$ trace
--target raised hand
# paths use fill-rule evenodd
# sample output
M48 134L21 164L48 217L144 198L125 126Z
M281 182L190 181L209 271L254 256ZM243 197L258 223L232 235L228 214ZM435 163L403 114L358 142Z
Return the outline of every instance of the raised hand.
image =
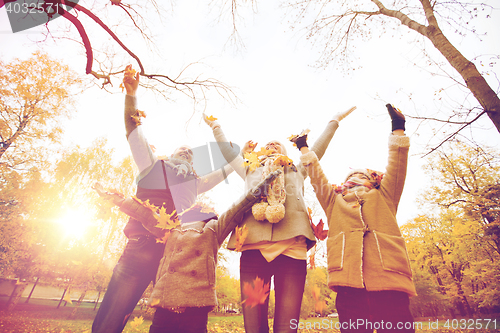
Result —
M253 152L258 143L255 143L251 140L250 140L246 142L242 150L242 152L243 154Z
M358 107L354 106L347 110L348 111L341 112L335 115L332 119L333 120L339 122L353 112Z
M399 109L395 108L390 104L385 105L387 108L392 121L392 131L399 130L405 130L405 117Z
M130 95L134 96L138 88L139 82L140 73L132 69L132 65L128 65L125 69L123 81L123 84L125 88L128 95Z
M295 146L300 150L304 147L308 148L307 139L307 135L309 132L309 130L305 130L300 134L291 136L289 139L294 145Z
M212 130L220 126L215 120L211 120L212 117L207 116L204 112L203 114L203 120L204 120L206 124L210 126Z

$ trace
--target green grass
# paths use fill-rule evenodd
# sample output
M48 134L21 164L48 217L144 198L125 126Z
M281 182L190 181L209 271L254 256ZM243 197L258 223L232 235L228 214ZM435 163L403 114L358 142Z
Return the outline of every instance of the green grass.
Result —
M32 299L27 305L22 298L13 311L6 311L5 305L6 299L0 296L0 333L90 333L93 319L95 315L94 304L88 303L82 303L73 320L68 318L76 306L68 304L57 309L58 301ZM480 332L491 333L499 331L500 318L497 318L497 329L481 330L475 329L474 325L481 323L483 328L487 321L481 320L472 322L472 319L461 322L467 324L465 329L460 329L460 320L455 320L455 330L451 325L453 321L449 321L449 328L444 327L447 319L441 319L437 322L433 319L421 321L421 326L417 326L417 332L434 332L438 333L465 332ZM243 315L209 315L208 332L213 333L244 333ZM340 332L334 328L338 318L310 318L297 323L300 333ZM146 311L136 308L123 333L148 333L153 311ZM133 327L134 321L143 316L143 320L137 327ZM440 324L438 328L434 328L434 323ZM272 318L268 324L272 329Z

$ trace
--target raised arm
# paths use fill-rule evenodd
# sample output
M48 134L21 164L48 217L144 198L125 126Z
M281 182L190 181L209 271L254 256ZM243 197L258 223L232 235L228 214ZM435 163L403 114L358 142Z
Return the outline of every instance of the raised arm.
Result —
M389 104L386 105L392 121L392 133L389 139L389 145L388 164L384 176L381 181L380 190L384 195L386 197L390 198L390 202L394 204L393 213L396 214L398 205L403 191L406 176L408 157L410 142L409 138L405 134L405 117L400 111Z
M234 169L229 165L225 165L223 169L219 169L212 172L204 176L203 175L199 181L198 194L203 193L211 189L224 180Z
M329 182L320 165L319 160L315 152L311 150L309 150L307 142L307 133L303 133L290 139L302 154L300 158L302 167L305 168L310 179L311 184L321 205L325 212L331 207L330 203L334 198L336 194L333 187Z
M337 114L330 120L325 129L318 139L316 141L310 149L315 152L319 160L322 158L328 146L336 131L339 126L340 121L346 117L356 109L356 107L352 107L345 111L341 112Z
M234 149L230 141L228 141L219 124L215 121L211 120L205 115L203 115L204 121L209 125L213 132L214 137L218 144L219 148L223 155L226 160L234 170L242 179L246 179L246 169L244 165L244 161L242 155L238 150Z
M150 147L142 131L140 124L140 118L138 112L136 94L139 83L139 74L138 72L134 74L131 65L128 65L125 70L123 83L126 90L125 104L124 119L127 139L132 153L133 158L140 172L142 172L153 164L157 159Z

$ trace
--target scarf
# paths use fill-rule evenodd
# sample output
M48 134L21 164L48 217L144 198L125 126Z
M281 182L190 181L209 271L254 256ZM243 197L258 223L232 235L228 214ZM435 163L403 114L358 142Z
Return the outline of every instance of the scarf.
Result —
M162 158L167 166L176 171L176 175L178 176L182 176L184 178L189 175L192 174L197 178L198 178L191 164L188 162L184 160L170 157L164 157L166 158Z
M335 192L344 195L353 192L368 191L372 189L379 189L384 174L380 172L375 171L368 169L365 170L355 170L351 172L348 176L348 180L344 183L339 186L333 184ZM354 176L349 178L350 174L351 175L355 173L361 173L367 176L369 180L362 179Z

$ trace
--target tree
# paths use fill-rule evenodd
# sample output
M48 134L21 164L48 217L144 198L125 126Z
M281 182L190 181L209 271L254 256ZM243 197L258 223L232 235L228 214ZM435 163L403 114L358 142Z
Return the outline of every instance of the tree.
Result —
M127 41L129 35L140 36L150 48L154 47L154 33L149 31L148 25L154 19L151 10L161 19L165 13L160 4L154 0L136 3L132 2L126 3L119 0L96 2L86 7L76 1L60 0L40 0L35 3L29 3L27 7L28 15L17 17L17 20L26 20L26 28L31 27L30 22L35 21L39 24L44 24L47 29L47 38L55 38L50 29L52 26L56 27L63 19L70 24L72 31L61 37L75 41L79 38L86 55L85 73L91 75L97 80L102 80L102 88L112 85L111 81L112 77L122 74L125 67L132 59L139 68L140 75L147 79L140 84L156 91L165 97L170 89L180 92L194 99L204 98L207 91L212 89L228 100L232 100L235 96L227 85L215 79L201 77L200 73L196 73L193 77L189 77L191 67L196 67L200 63L193 63L187 66L176 76L162 73L149 73L140 58ZM0 8L5 6L8 14L16 11L10 7L18 0L5 0L0 2ZM126 55L126 60L117 60L122 55ZM96 31L92 29L94 25L100 28ZM120 51L115 51L116 46ZM34 10L36 14L31 15Z
M40 168L47 157L46 146L51 143L59 143L62 131L61 120L70 116L75 111L75 89L81 87L81 81L75 73L66 65L40 52L35 52L28 60L17 59L7 64L0 60L0 171L3 176L11 170L27 170L37 162Z
M495 190L499 182L499 167L498 154L494 149L469 146L462 143L453 143L447 150L443 149L436 155L429 159L425 168L432 180L430 185L417 201L425 213L402 226L402 232L406 240L412 266L417 277L432 276L433 284L420 283L425 296L417 300L415 306L421 309L425 308L424 304L428 304L428 308L434 308L444 300L449 299L462 315L482 311L492 311L500 305L498 301L500 297L495 283L500 277L500 254L498 250L498 234L496 233L498 220L498 194Z
M465 212L466 216L478 222L482 227L484 235L483 241L487 242L497 254L500 254L500 160L498 150L486 147L473 146L460 142L451 143L450 148L440 150L429 162L425 167L426 172L432 177L433 182L420 202L428 205Z
M446 130L445 137L438 146L457 135L461 131L486 114L500 133L500 100L495 87L490 86L486 79L487 73L478 70L478 66L484 64L478 59L468 60L459 49L450 42L450 37L455 34L459 37L468 33L480 36L474 25L474 19L481 17L489 19L496 3L490 0L479 2L464 0L443 1L439 0L341 0L337 1L321 0L286 0L281 3L292 29L303 28L305 37L319 50L320 56L317 63L319 67L326 68L332 64L349 65L352 60L358 57L355 50L358 42L369 40L373 36L401 36L407 27L415 38L414 46L433 44L429 49L423 46L422 54L428 57L430 63L438 65L440 74L435 76L448 76L461 88L459 98L449 98L454 103L448 111L438 110L444 116L438 117L427 115L411 115L417 119L428 120L451 128ZM234 30L237 30L238 8L248 5L247 1L230 0L225 3L231 3ZM500 56L494 53L486 63L496 63ZM252 0L251 5L256 8L257 0ZM468 101L470 93L476 101ZM390 51L398 49L395 41L394 48ZM448 64L453 74L448 73ZM496 73L490 76L495 79ZM470 105L464 104L466 100Z

